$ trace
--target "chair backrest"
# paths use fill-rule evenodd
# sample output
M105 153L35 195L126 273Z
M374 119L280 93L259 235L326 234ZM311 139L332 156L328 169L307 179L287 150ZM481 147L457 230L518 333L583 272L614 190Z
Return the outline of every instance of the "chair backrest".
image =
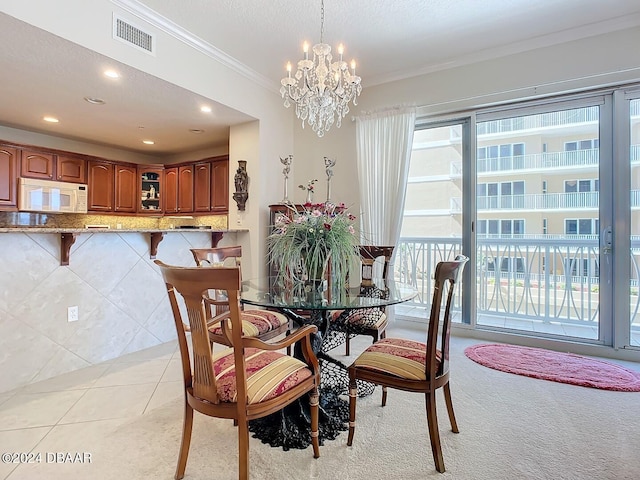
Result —
M192 388L194 396L216 404L220 403L216 385L212 359L212 348L207 327L207 309L205 303L206 294L209 289L223 290L227 292L230 314L228 320L222 322L223 333L234 348L234 358L236 367L237 397L240 401L246 400L246 383L240 314L239 292L241 287L240 267L201 268L197 267L179 267L167 265L156 259L165 282L175 322L181 356L185 389ZM183 324L183 320L177 294L181 295L185 303L191 337L191 352L194 368L191 368L189 347Z
M241 262L242 250L241 246L231 246L227 247L203 248L194 248L190 249L194 258L195 262L197 266L233 266L235 265L227 265L225 261L230 258L234 259L236 266L241 266Z
M432 380L446 374L449 369L449 342L451 322L451 310L456 286L460 280L465 265L468 260L466 256L458 255L454 261L439 262L436 267L434 277L435 277L431 311L428 329L427 339L426 368L427 378ZM445 286L448 287L445 304L444 313L441 320L441 312L442 302ZM441 358L436 362L436 351L439 347Z
M383 277L386 281L388 273L389 266L394 250L394 246L376 246L362 245L358 247L361 261L361 286L373 286L373 274L375 261L380 257L384 257L383 272Z

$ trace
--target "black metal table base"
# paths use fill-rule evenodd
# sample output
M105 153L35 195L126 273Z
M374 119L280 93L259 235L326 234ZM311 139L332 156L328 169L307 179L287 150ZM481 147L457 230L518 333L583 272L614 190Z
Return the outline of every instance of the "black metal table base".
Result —
M349 410L348 401L340 396L348 394L348 381L347 368L343 363L327 354L327 350L333 348L332 343L336 341L330 329L327 311L314 311L310 317L303 317L288 309L282 309L284 313L299 325L312 324L318 326L318 332L312 336L312 347L317 356L320 365L321 385L319 393L319 441L321 446L325 440L334 440L340 432L348 430ZM286 451L290 449L305 449L311 444L310 429L311 423L308 396L294 402L278 412L249 422L249 429L253 436L274 447L281 447ZM358 396L370 395L373 390L374 385L358 382ZM298 358L303 358L297 344L293 355Z
M282 410L266 417L249 422L249 429L255 439L257 438L273 447L281 447L286 451L293 448L298 449L305 449L311 444L310 429L311 424L308 400L298 400ZM333 390L326 388L321 388L320 392L319 437L320 446L324 444L324 440L334 440L342 431L346 431L349 414L348 402L343 399Z

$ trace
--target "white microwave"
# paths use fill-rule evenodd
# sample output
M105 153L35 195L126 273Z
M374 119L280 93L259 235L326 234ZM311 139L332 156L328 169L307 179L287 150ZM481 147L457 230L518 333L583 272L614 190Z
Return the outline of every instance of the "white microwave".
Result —
M87 213L87 196L88 190L86 184L82 184L52 181L27 178L19 178L18 189L18 209L21 211L44 212L49 213Z

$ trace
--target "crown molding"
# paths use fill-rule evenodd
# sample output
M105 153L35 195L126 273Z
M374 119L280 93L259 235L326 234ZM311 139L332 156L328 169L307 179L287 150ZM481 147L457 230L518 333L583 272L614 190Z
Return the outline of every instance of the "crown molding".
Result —
M218 48L195 35L136 0L110 0L113 4L158 29L223 65L238 73L244 77L266 89L273 92L278 93L278 89L272 80L262 75Z

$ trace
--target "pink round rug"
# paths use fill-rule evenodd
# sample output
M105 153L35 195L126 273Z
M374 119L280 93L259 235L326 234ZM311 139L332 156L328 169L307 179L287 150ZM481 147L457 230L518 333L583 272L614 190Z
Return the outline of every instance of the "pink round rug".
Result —
M465 348L465 355L472 360L484 366L505 372L547 380L607 390L634 392L640 392L640 372L636 372L616 364L589 358L569 353L563 353L537 348L500 344L479 344Z

